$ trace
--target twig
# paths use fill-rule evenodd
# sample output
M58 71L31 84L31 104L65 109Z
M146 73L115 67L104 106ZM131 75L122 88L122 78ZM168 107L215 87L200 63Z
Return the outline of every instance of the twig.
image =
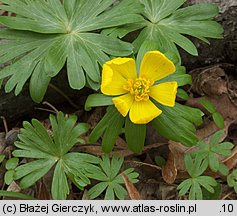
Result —
M222 200L226 200L226 198L227 198L231 195L232 195L234 191L232 191L230 192L220 199Z
M46 101L45 100L42 104L46 105L53 109L56 113L57 114L59 112L53 105Z
M8 127L6 119L4 116L1 116L1 118L3 121L5 132L7 134L9 130L8 131Z
M43 108L37 107L34 109L39 110L40 110L48 112L55 114L57 114L57 112L53 110Z

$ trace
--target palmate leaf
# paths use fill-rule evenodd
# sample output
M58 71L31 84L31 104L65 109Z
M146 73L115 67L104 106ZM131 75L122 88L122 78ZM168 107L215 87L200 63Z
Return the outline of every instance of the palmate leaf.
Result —
M94 170L89 171L89 177L98 180L102 182L100 182L91 188L88 192L90 199L93 199L97 197L103 192L106 190L104 199L107 200L111 200L115 199L115 196L120 199L124 199L127 194L127 192L122 185L124 181L120 172L120 175L119 173L125 159L121 157L113 156L111 162L108 155L102 155L102 160L96 170L92 169ZM126 175L132 183L136 183L138 178L139 174L135 172L133 168L131 168L121 172Z
M0 80L10 76L5 88L6 92L11 92L15 87L15 94L18 95L22 89L26 81L30 78L30 92L34 101L39 102L42 100L51 78L57 75L67 61L67 69L69 84L74 89L80 89L84 87L87 82L92 89L98 89L100 78L99 66L109 60L109 55L118 56L126 56L132 53L133 48L131 44L123 42L116 38L100 34L100 30L104 28L113 27L136 22L143 19L138 13L144 8L140 2L131 0L124 0L112 7L114 0L97 0L93 1L81 0L41 0L37 1L29 0L18 0L14 1L8 0L3 0L4 5L0 5L0 9L16 13L17 17L0 17L0 23L10 29L0 30L0 39L5 40L0 45L0 64L6 63L12 60L12 64L0 71Z
M216 180L212 177L208 176L201 176L208 166L208 162L199 157L198 156L193 159L190 154L186 154L184 160L185 158L185 165L190 176L191 177L187 179L182 182L181 183L177 188L179 191L179 195L182 196L186 194L187 193L189 193L189 199L192 200L198 199L197 200L203 199L203 190L209 192L209 193L213 193L215 192L215 188L217 184Z
M51 114L50 119L52 130L51 135L41 123L34 118L31 123L27 122L23 124L24 128L20 130L19 141L15 143L17 149L12 152L15 157L29 158L33 160L17 167L11 166L14 170L14 179L16 180L20 179L20 188L28 188L45 175L55 166L51 191L53 199L66 199L69 192L67 177L80 189L82 189L91 182L87 176L88 170L94 170L98 167L94 165L100 163L100 159L94 156L82 153L74 152L69 152L75 144L79 142L79 139L82 134L88 131L88 125L83 123L76 124L77 119L76 116L66 116L62 113L60 111L56 117Z
M207 3L199 4L183 8L180 8L187 0L139 0L145 7L143 12L144 20L141 22L123 26L104 31L105 34L110 34L110 35L123 37L130 32L137 30L142 29L139 35L133 43L135 47L135 52L138 51L145 40L153 41L159 46L159 50L164 53L170 51L180 55L176 46L177 45L193 55L198 55L197 49L193 42L184 35L189 35L202 40L208 43L207 38L222 38L223 27L212 19L217 15L219 11L216 5Z

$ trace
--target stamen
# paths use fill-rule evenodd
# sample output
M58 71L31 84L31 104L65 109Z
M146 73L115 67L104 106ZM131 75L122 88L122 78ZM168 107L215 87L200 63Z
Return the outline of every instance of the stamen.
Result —
M135 81L131 79L127 80L127 85L124 86L124 89L130 92L130 94L134 95L135 100L138 101L145 101L149 100L149 96L150 88L153 84L153 82L143 77L140 77L135 80Z

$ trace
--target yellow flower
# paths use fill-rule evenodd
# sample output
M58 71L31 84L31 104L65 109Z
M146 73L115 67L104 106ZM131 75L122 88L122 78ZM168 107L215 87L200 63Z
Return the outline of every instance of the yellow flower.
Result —
M158 51L151 51L146 53L141 63L139 77L137 74L135 61L131 58L116 58L107 62L103 65L101 90L103 94L113 96L119 96L112 99L118 111L125 117L128 113L131 121L136 124L145 124L151 121L163 112L149 99L152 98L161 104L171 107L175 106L175 100L177 92L177 82L166 82L154 85L155 82L175 72L176 69L174 65L165 55Z

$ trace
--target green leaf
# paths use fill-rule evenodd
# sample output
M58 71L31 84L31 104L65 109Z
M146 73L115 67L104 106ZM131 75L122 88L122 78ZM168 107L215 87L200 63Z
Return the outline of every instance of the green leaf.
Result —
M217 185L217 184L216 180L212 177L206 176L199 176L197 179L198 183L208 191L211 193L214 193L215 191L213 187Z
M222 175L227 176L229 174L229 170L227 166L221 163L219 167L219 171Z
M12 192L8 191L0 190L0 198L1 196L4 197L10 197L19 199L24 200L35 200L35 198L29 195L27 195L22 193L16 192Z
M222 115L218 112L216 112L212 114L212 117L216 125L221 129L223 129L225 125L224 123L224 119Z
M52 198L56 200L64 200L66 199L68 194L69 194L69 189L68 185L67 178L64 172L63 167L60 161L58 162L55 168L53 179L52 182L51 194L52 192Z
M5 155L1 154L0 154L0 163L2 163L5 158Z
M192 183L192 184L189 195L189 200L202 200L202 196L203 197L201 188L199 184L195 179Z
M207 169L208 165L208 160L204 159L200 156L198 155L193 159L191 156L191 154L186 154L184 159L185 163L185 167L186 167L189 174L192 178L195 178L201 175Z
M184 158L185 166L187 169L188 173L191 177L194 176L194 169L195 169L194 165L193 160L190 154L186 154Z
M146 136L146 125L136 124L132 123L129 117L127 117L125 121L125 136L127 143L129 149L136 153L141 153L144 147L145 140Z
M110 121L113 124L109 124L108 122L108 126L105 130L105 132L103 136L102 143L102 148L105 153L107 153L111 152L114 146L119 134L120 134L125 121L123 116L118 112L117 111L113 117Z
M207 100L201 99L199 102L208 112L212 114L216 112L216 108L215 108L214 104Z
M187 84L191 85L192 83L192 79L191 75L187 74L179 74L177 70L176 72L156 82L159 83L172 81L176 81L177 82L179 87L186 85L189 85Z
M234 190L236 190L237 184L237 169L235 169L231 174L227 176L227 182L229 187L234 187Z
M26 162L26 163L17 167L14 173L14 180L20 179L20 187L24 189L29 187L36 183L39 179L47 174L51 170L54 165L57 165L52 169L53 173L52 186L51 190L53 199L66 199L69 192L67 177L81 190L90 183L89 177L91 173L99 169L96 165L102 161L99 158L88 154L73 152L68 153L76 143L78 143L80 136L88 131L89 127L87 123L76 123L77 119L76 115L64 115L61 111L56 116L50 115L51 132L49 133L43 125L38 120L33 119L31 125L28 121L23 123L24 128L20 130L19 141L15 143L17 149L12 152L14 156L30 158L30 162ZM13 166L9 167L13 169Z
M106 113L99 123L98 123L89 136L89 141L90 143L94 143L101 137L105 130L110 124L115 117L118 113L118 112L114 106L109 106Z
M127 194L126 190L120 185L124 183L123 179L120 173L119 172L122 166L124 159L125 158L114 156L113 156L111 161L109 157L107 154L102 156L102 160L100 164L100 166L93 170L90 170L91 173L89 175L92 179L96 179L100 181L102 181L101 182L92 187L88 192L90 199L93 199L97 197L105 190L106 190L105 197L104 199L110 199L110 200L115 198L115 196L119 198L120 199L124 199ZM137 183L138 173L134 172L134 168L126 169L123 173L129 178L132 183Z
M55 41L48 50L45 56L44 69L45 73L50 77L53 77L57 75L63 67L66 61L67 53L68 46L70 38L66 36L60 36L58 39L57 37Z
M38 169L30 173L22 178L20 182L20 187L23 189L25 189L33 185L34 184L41 178L48 173L48 172L52 167L55 163L55 161L49 160L48 161L48 162L45 166ZM21 168L19 167L18 167L19 169Z
M214 146L218 144L223 136L224 136L224 130L221 130L217 131L212 137L211 135L210 144L212 146Z
M163 111L161 115L154 119L152 122L153 127L163 136L169 139L177 142L181 142L183 144L187 146L191 146L196 144L198 141L198 139L194 133L195 132L195 128L193 124L193 123L199 126L202 121L202 117L201 119L202 114L200 110L184 106L177 103L174 107L169 107L161 106L160 104L156 103L159 108Z
M7 170L14 170L17 166L19 162L19 158L12 158L7 161L5 166Z
M141 2L145 5L145 9L144 14L148 19L154 23L158 22L159 21L173 13L176 9L183 5L186 0L173 0L169 1L165 0L157 1L141 0Z
M114 200L115 198L113 188L111 185L109 186L108 187L105 194L105 198L103 199L108 200Z
M217 172L219 170L219 166L220 164L218 158L219 157L216 157L215 153L210 153L208 158L209 162L209 165L212 171Z
M219 183L217 183L217 185L213 187L214 191L214 193L210 193L209 191L204 188L202 189L203 197L204 200L220 200L222 193L222 185Z
M189 190L192 184L192 180L191 179L187 179L183 181L177 188L177 190L181 190L179 192L179 196L182 196L186 194Z
M89 197L90 199L94 199L100 195L108 186L108 183L106 182L101 182L97 184L91 188L88 192Z
M225 157L231 156L232 152L231 149L235 146L232 143L228 142L222 142L224 143L214 145L214 146L210 149L214 152L220 155L227 156Z
M92 107L104 106L113 105L112 97L101 94L91 94L93 95L89 95L86 101L85 105L85 109L86 111L90 111Z
M193 42L188 39L188 38L173 30L173 29L166 26L162 26L162 24L159 28L162 33L168 37L171 41L179 46L185 50L189 53L195 56L198 56L198 52L196 47L193 43Z
M5 184L9 185L13 182L14 178L14 172L16 171L12 170L9 170L5 172L4 179Z
M178 45L193 55L197 55L197 50L193 43L185 36L188 35L195 37L209 44L207 38L222 38L223 28L215 21L212 20L218 13L218 7L213 4L198 4L182 8L179 9L186 0L163 0L157 1L141 0L145 7L143 14L144 19L138 24L125 25L124 27L117 27L112 29L108 34L115 36L124 36L124 35L137 30L142 29L133 43L136 53L142 45L144 41L148 40L153 41L158 45L160 51L165 52L175 52L180 58L178 49L175 47Z
M49 159L42 159L38 160L35 160L19 166L15 169L14 179L17 180L31 173L41 169L42 167L46 167L50 162L48 161L52 161Z
M156 156L155 159L155 163L160 167L164 166L166 164L166 160L162 157L160 156Z
M71 88L80 90L81 89L86 85L86 80L83 68L80 60L78 59L82 58L74 47L75 46L74 43L75 43L72 39L69 43L71 44L69 46L70 52L68 52L67 61L67 68L68 80L71 87Z
M124 200L128 193L127 192L124 188L125 187L123 187L119 184L115 184L114 187L114 192L117 197L121 200Z
M104 28L121 26L125 24L131 24L142 20L142 16L138 14L143 8L139 1L126 0L114 5L114 0L103 0L94 2L86 1L78 1L62 2L58 0L46 1L13 1L4 0L0 8L18 15L16 16L0 16L0 23L10 29L4 29L0 31L0 39L6 41L0 45L1 52L0 59L0 65L12 61L12 63L0 71L0 80L10 77L5 87L5 92L11 92L15 87L15 94L18 95L29 78L31 79L30 90L32 98L36 102L42 101L51 78L57 75L61 70L67 61L67 73L70 86L74 89L81 89L87 84L96 91L100 82L100 68L105 62L109 60L111 55L116 56L127 56L133 53L133 46L114 37L101 34L100 33Z
M33 73L30 79L30 94L32 98L36 103L40 103L43 99L46 92L51 79L48 75L47 76L44 70L43 72L43 64L41 63L39 63L35 68Z
M182 99L187 101L188 99L189 101L189 96L186 91L180 88L179 87L177 93L177 97L178 97Z

